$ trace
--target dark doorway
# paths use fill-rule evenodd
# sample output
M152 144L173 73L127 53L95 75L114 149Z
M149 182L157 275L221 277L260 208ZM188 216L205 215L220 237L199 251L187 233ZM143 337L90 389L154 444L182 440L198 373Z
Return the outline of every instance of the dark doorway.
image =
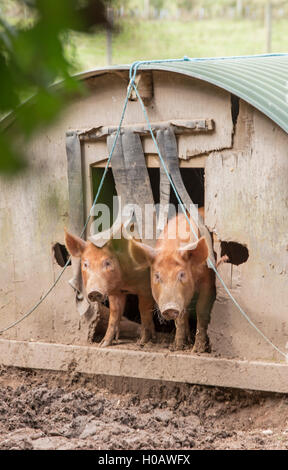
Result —
M180 170L183 182L190 197L194 204L200 207L204 206L204 192L205 184L204 180L205 176L204 172L204 168L181 168ZM112 171L109 167L101 193L101 197L98 202L107 204L112 210L113 196L117 195ZM140 315L138 307L138 298L134 295L128 295L124 314L128 319L140 323ZM164 321L160 314L155 306L154 320L157 333L171 333L171 338L173 338L173 333L175 326L173 321ZM160 203L160 193L159 189L160 177L160 168L148 168L148 172L150 180L155 204ZM95 197L104 169L94 167L92 171L93 198ZM189 308L189 320L191 329L192 337L196 329L196 313L195 309L196 303L196 298L194 298ZM170 196L170 203L176 206L176 212L181 211L176 196L171 187ZM111 218L111 226L113 222L113 218Z

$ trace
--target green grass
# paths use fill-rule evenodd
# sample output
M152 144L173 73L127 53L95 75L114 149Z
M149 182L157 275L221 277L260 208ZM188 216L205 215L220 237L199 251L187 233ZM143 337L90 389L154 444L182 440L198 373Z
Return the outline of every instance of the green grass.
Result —
M113 36L113 64L125 64L138 60L173 58L181 57L185 55L192 57L206 57L258 54L265 53L265 31L263 23L257 20L233 20L214 19L210 20L184 22L178 21L137 21L127 20L121 23L121 31ZM69 38L69 43L66 48L68 57L73 59L77 71L107 65L106 52L106 34L102 32L91 36L72 33ZM288 19L273 21L272 52L288 52Z

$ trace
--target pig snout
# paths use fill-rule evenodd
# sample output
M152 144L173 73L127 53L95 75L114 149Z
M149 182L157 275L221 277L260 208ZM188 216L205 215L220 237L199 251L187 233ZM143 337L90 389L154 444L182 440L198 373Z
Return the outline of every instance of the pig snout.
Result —
M88 293L88 299L92 302L103 302L105 300L105 296L99 291L97 290L93 290Z
M176 320L180 314L180 310L178 306L170 304L168 305L166 305L161 311L162 316L166 319L169 320Z

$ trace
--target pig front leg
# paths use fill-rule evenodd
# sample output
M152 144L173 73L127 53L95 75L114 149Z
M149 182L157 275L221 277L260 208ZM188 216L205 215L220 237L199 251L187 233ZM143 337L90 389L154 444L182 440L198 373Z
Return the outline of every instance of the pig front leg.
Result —
M99 346L104 347L112 345L114 339L118 340L119 336L120 323L123 312L124 312L126 300L126 295L119 295L109 296L109 309L110 311L109 316L109 320L107 329L106 333Z
M139 308L141 319L141 335L139 341L139 345L143 345L151 339L155 339L155 327L153 319L153 315L154 301L152 297L148 297L138 296Z
M211 312L216 296L215 280L215 276L213 272L211 272L208 279L202 284L200 288L198 300L196 305L197 325L195 340L192 352L197 353L210 352L210 346L209 339L207 333L208 326L210 321L210 316Z
M175 335L174 348L172 349L179 350L180 350L184 348L185 344L190 343L191 343L191 338L189 322L188 313L186 309L181 316L181 317L176 319L175 322L176 331Z

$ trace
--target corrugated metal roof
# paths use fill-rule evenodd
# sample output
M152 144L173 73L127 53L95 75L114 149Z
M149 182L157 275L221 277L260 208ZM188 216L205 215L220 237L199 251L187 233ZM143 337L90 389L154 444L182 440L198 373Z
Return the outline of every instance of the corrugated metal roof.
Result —
M152 63L142 64L139 70L143 69L154 70L160 70L178 73L206 81L230 92L246 101L261 111L279 125L282 129L288 133L288 54L272 54L270 55L194 59L179 61L180 60L164 62L150 61ZM80 73L75 76L79 79L82 80L105 73L114 72L117 70L129 70L130 65L118 65L109 67L95 69ZM5 120L7 125L13 115L13 112L1 121L1 128L5 127Z
M256 56L229 58L207 59L144 65L143 68L171 71L186 75L209 82L226 90L243 99L261 111L269 117L288 133L288 54L278 55Z
M142 64L138 70L144 69L153 70L160 70L178 73L190 76L208 82L228 91L241 98L249 103L269 117L283 129L288 133L288 54L264 54L263 55L232 57L192 59L180 61L171 61L163 62L151 61L151 63ZM88 71L78 75L81 80L105 72L130 69L130 65L121 65Z

